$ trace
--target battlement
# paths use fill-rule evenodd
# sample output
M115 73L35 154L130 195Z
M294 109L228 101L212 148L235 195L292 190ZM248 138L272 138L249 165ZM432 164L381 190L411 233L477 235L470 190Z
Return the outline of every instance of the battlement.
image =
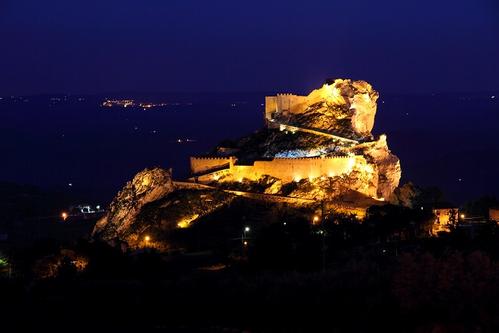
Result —
M189 158L192 160L190 161L195 160L214 160L219 161L224 160L228 160L232 157L227 157L209 156L193 156Z
M232 157L190 157L191 174L195 174L204 173L211 170L218 169L226 166L229 168L233 166L236 163L237 159L231 156Z
M364 157L361 155L355 155L353 156L343 155L337 154L339 155L327 156L323 156L303 157L296 157L298 158L290 157L278 157L271 159L274 161L283 160L300 161L321 160L343 159L345 159L359 157Z
M193 173L205 172L206 173L198 178L202 182L207 182L216 181L222 176L229 180L241 180L243 179L256 180L266 175L280 179L284 182L296 181L305 178L317 178L323 176L331 177L340 175L350 173L356 165L360 167L366 166L367 162L362 155L336 155L338 156L298 158L276 158L269 160L257 160L251 165L236 165L236 157L224 158L191 158L191 168L194 172Z
M265 96L265 118L268 122L268 120L272 119L274 114L283 112L300 113L304 112L307 106L307 96L301 96L289 93L280 93L275 96Z

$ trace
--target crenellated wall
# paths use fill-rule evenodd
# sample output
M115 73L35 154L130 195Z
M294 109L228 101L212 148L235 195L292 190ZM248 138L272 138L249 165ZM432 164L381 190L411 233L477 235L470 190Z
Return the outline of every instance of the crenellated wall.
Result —
M307 96L302 96L291 94L278 94L275 96L266 96L265 101L265 118L268 120L272 119L272 114L276 112L282 112L299 113L304 112L307 106Z
M230 169L217 172L202 177L199 181L204 181L215 180L219 177L228 175L235 180L246 178L252 180L257 179L264 175L268 175L280 179L284 182L296 181L305 178L316 178L322 176L327 176L331 177L348 173L352 170L355 165L366 165L367 163L363 156L335 156L331 157L297 158L277 158L267 161L265 160L255 161L253 165L235 165L235 159L213 158L191 158L191 169L199 172L209 170L230 162L231 164Z
M191 173L195 174L205 172L214 169L222 167L225 165L229 164L230 166L234 164L236 160L234 157L190 157Z
M334 157L322 158L319 157L315 158L277 158L270 161L256 161L251 168L235 166L232 172L236 178L247 178L251 179L258 178L262 175L268 175L280 179L284 182L296 181L305 178L316 178L323 175L334 176L343 174L351 171L358 158L363 159L363 157Z

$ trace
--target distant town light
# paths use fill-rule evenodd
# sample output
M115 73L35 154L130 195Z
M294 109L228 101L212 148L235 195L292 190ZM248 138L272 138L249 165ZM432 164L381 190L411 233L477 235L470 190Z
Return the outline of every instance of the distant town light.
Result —
M65 212L64 211L61 215L61 216L64 221L68 218L68 214Z
M249 232L250 231L250 227L246 226L244 230L245 232Z
M243 243L245 247L246 246L248 245L248 241L244 241Z
M314 214L313 220L314 224L318 222L319 222L319 216L315 215Z
M461 219L464 219L465 218L465 214L460 214Z
M145 242L149 242L150 240L151 239L149 235L146 235L144 238Z

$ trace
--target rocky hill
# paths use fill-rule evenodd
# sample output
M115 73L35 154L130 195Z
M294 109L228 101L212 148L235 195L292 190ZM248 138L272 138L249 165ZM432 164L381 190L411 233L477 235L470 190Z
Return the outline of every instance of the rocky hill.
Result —
M97 223L93 235L106 240L122 240L132 247L153 246L160 248L168 248L167 239L172 231L189 227L197 221L213 213L222 211L233 201L237 194L259 195L258 200L270 200L277 196L291 199L304 199L322 205L326 202L337 208L347 201L350 207L378 204L381 199L388 200L398 186L401 175L400 160L389 150L385 134L375 139L371 133L377 109L376 104L378 93L365 81L335 80L299 99L303 103L292 111L278 109L267 122L267 126L251 135L235 140L226 140L211 151L210 158L233 156L239 165L251 165L256 161L284 158L290 163L295 158L330 158L343 157L352 162L347 172L323 174L313 178L307 176L289 182L266 173L253 179L236 179L231 174L231 169L222 170L218 169L208 179L204 187L179 188L172 180L171 171L158 168L145 170L137 174L113 200L106 216ZM154 241L148 236L154 234Z
M320 88L312 91L306 98L305 109L300 112L291 113L287 112L278 113L275 117L276 122L297 125L301 127L317 129L333 133L346 138L357 139L362 139L371 138L371 133L374 123L377 107L376 103L379 96L377 92L373 89L371 85L364 81L354 81L347 79L337 79L325 84Z
M322 192L322 197L327 197L334 193L341 195L338 191L329 191L320 183L344 183L348 179L357 179L347 190L359 190L369 188L374 190L363 190L365 194L374 192L376 197L388 199L399 184L401 174L400 159L389 150L386 135L382 135L375 139L371 133L377 110L378 93L367 82L337 79L311 92L305 99L304 105L288 110L277 110L268 121L268 126L251 135L232 141L225 141L211 152L210 156L225 156L229 154L235 156L240 164L249 165L257 160L279 158L296 158L346 156L364 156L368 165L353 165L350 175L324 176L331 179L326 182L322 180L312 180L307 183L318 184L313 192ZM216 183L226 182L230 183L238 180L222 176ZM302 196L307 191L300 191ZM244 182L252 182L247 178ZM255 182L261 183L260 179Z

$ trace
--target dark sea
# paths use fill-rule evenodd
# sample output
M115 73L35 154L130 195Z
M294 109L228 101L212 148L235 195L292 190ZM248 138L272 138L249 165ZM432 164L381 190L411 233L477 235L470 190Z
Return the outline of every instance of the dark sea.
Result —
M264 93L228 94L115 94L96 96L72 95L16 96L3 96L0 102L0 180L49 188L89 193L91 199L109 202L117 191L137 172L147 167L159 166L173 169L174 178L181 179L189 175L189 156L206 153L221 140L250 134L263 126ZM438 186L444 193L446 198L458 204L485 195L499 196L499 93L477 94L383 95L379 98L374 134L387 133L390 149L401 158L403 182L411 181L421 186ZM121 98L132 99L138 102L166 103L166 105L145 110L139 107L103 107L102 102L108 98L117 99Z

